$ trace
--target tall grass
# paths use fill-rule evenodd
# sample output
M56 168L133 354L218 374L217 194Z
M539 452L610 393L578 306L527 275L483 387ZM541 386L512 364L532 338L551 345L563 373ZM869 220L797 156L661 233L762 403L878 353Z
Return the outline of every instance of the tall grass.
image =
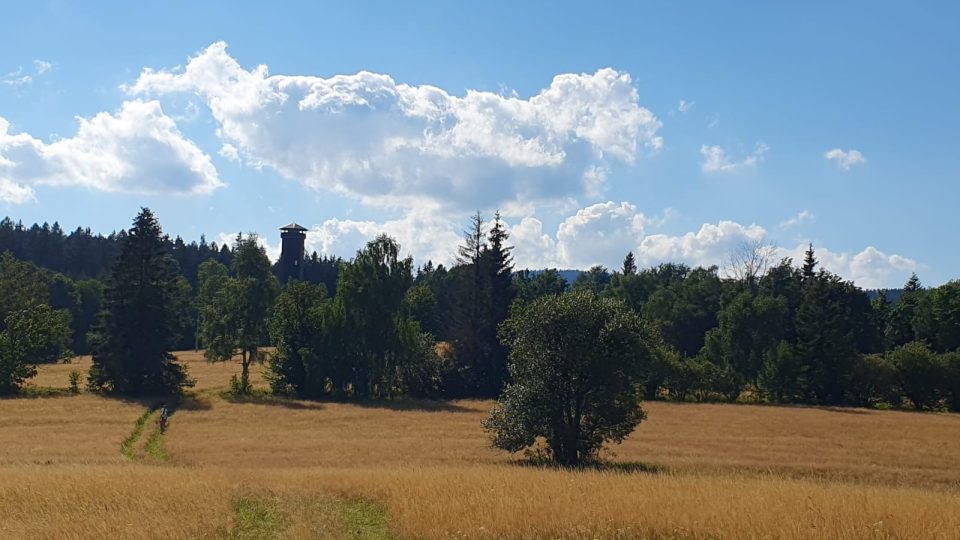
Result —
M524 466L515 457L491 449L478 424L493 403L478 401L445 403L415 402L357 405L256 399L234 402L218 397L231 373L208 371L196 360L188 363L192 376L212 377L194 399L178 410L175 424L163 437L147 438L142 406L87 394L52 398L0 400L0 538L274 538L527 539L541 538L760 539L960 539L960 415L841 409L647 403L649 418L626 443L604 456L622 466L605 470L565 471ZM146 453L153 439L173 466L126 460L118 449L142 421L135 451Z

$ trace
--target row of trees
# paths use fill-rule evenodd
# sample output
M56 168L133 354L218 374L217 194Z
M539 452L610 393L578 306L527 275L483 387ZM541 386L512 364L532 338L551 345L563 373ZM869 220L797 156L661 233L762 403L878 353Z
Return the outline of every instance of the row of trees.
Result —
M274 390L312 398L375 398L395 396L497 397L510 380L507 343L498 330L508 318L545 297L558 297L571 290L618 302L657 330L663 353L651 356L643 377L643 392L648 399L701 400L749 399L776 402L956 408L957 352L960 342L960 282L925 290L914 276L893 303L882 293L872 301L866 292L819 267L812 246L798 269L789 258L769 265L769 250L761 244L743 250L724 278L717 267L695 268L670 263L640 270L629 253L618 271L592 267L569 285L558 270L514 272L508 235L498 215L488 224L479 213L473 217L452 269L428 262L417 270L392 239L379 236L348 261L314 256L305 259L305 281L279 285L266 255L253 236L237 238L233 246L213 250L197 266L195 283L188 279L175 256L178 243L164 236L152 214L145 208L130 230L114 235L119 247L107 281L75 280L6 255L0 260L0 285L12 292L0 299L0 319L43 303L74 329L59 333L76 352L92 351L96 357L90 385L107 390L136 393L176 390L189 382L168 352L200 345L212 361L241 356L243 369L234 387L249 392L249 363L267 359L262 347L272 345L270 380ZM27 354L29 362L43 360Z
M95 234L88 228L78 228L67 235L57 222L37 224L28 227L7 217L0 221L0 254L8 252L18 260L28 262L71 280L82 281L104 281L109 275L113 264L127 231L114 232L107 235ZM215 260L230 268L232 257L231 245L226 244L208 243L203 235L199 242L186 243L180 236L172 238L164 236L162 240L166 248L177 264L178 271L195 290L198 284L200 264L208 260ZM315 252L304 260L303 279L313 283L324 283L329 290L334 290L340 258L320 255Z

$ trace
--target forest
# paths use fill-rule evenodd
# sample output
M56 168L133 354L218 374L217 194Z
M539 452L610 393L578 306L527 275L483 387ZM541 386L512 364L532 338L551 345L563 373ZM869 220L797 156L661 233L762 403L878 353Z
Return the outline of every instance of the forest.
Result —
M57 224L28 227L4 218L0 229L0 393L19 393L39 364L91 353L95 361L85 383L92 389L130 395L153 395L180 391L192 382L170 351L201 348L209 361L223 361L240 356L243 370L232 384L234 393L252 392L247 370L254 361L267 363L272 393L309 399L342 400L388 399L406 396L437 399L500 396L511 381L508 321L533 316L538 300L574 294L608 301L643 321L647 352L636 376L643 399L836 405L960 411L960 280L926 289L914 274L894 300L883 292L872 295L819 265L813 245L802 261L769 261L762 245L746 246L725 270L671 263L640 269L628 252L620 268L592 267L569 284L557 269L518 270L513 267L508 233L498 214L488 223L479 212L470 219L452 267L427 261L417 266L391 237L379 236L349 259L311 254L303 262L303 279L282 283L255 235L238 235L232 245L170 239L150 211L144 208L128 230L104 236L79 228L67 235Z

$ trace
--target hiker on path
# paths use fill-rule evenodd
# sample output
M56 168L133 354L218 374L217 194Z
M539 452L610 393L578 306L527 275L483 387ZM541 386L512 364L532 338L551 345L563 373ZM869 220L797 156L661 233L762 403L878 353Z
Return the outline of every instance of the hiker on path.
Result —
M165 432L167 425L169 417L169 410L164 404L161 408L160 413L159 424L161 433Z

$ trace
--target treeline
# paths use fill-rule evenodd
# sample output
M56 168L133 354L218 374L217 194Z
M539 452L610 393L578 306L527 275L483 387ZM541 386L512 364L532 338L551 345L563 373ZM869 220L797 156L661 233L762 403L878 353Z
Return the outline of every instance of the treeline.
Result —
M57 226L24 228L4 222L0 243L10 238L61 238L64 254L72 238L98 238L116 252L103 282L83 278L85 270L52 265L49 271L22 261L12 249L0 262L3 282L30 291L4 303L0 317L39 303L70 314L73 351L91 350L100 371L90 376L93 387L124 392L175 390L189 381L168 355L171 350L200 346L212 361L241 356L243 371L233 384L236 392L250 392L249 363L268 360L271 390L312 399L368 399L407 395L429 397L497 397L509 381L508 355L498 333L504 321L541 297L563 295L572 289L619 302L655 327L660 343L643 368L642 391L647 399L736 401L902 407L923 409L960 408L960 281L925 290L914 275L893 303L882 293L872 300L867 292L820 267L812 245L799 268L791 260L771 261L759 244L737 261L729 277L721 277L717 267L694 268L672 263L639 270L631 253L614 272L598 266L584 272L570 285L557 270L514 271L508 234L498 215L488 224L478 212L472 219L451 268L430 263L416 268L392 239L381 235L348 260L310 256L304 262L304 281L278 282L265 253L253 237L238 237L231 247L189 243L165 237L147 209L130 230L107 237L94 237L84 230L64 236ZM103 373L143 355L116 339L123 334L142 335L154 328L164 329L150 353L159 366L146 382L132 384ZM151 267L164 269L152 283L128 284L127 268L137 268L151 252ZM27 259L38 261L45 249L29 248ZM125 312L134 300L141 303L136 311ZM147 294L147 286L163 289Z
M4 257L0 263L0 285L14 298L29 290L31 301L42 301L56 309L69 311L72 334L69 345L74 353L84 355L92 352L87 337L99 312L112 265L128 232L124 230L107 235L93 234L89 228L78 228L67 235L57 222L26 226L7 217L0 221L0 254ZM232 248L227 244L208 243L202 235L200 241L187 243L179 236L172 238L165 235L160 238L164 249L176 263L179 280L178 293L185 311L182 317L184 326L180 330L175 349L193 349L197 343L197 312L195 302L198 286L199 266L205 261L213 260L229 267L232 261ZM331 291L335 286L339 262L337 257L321 257L315 252L303 261L303 280L313 283L324 283ZM17 305L13 300L0 301L0 323L9 310L4 304Z

